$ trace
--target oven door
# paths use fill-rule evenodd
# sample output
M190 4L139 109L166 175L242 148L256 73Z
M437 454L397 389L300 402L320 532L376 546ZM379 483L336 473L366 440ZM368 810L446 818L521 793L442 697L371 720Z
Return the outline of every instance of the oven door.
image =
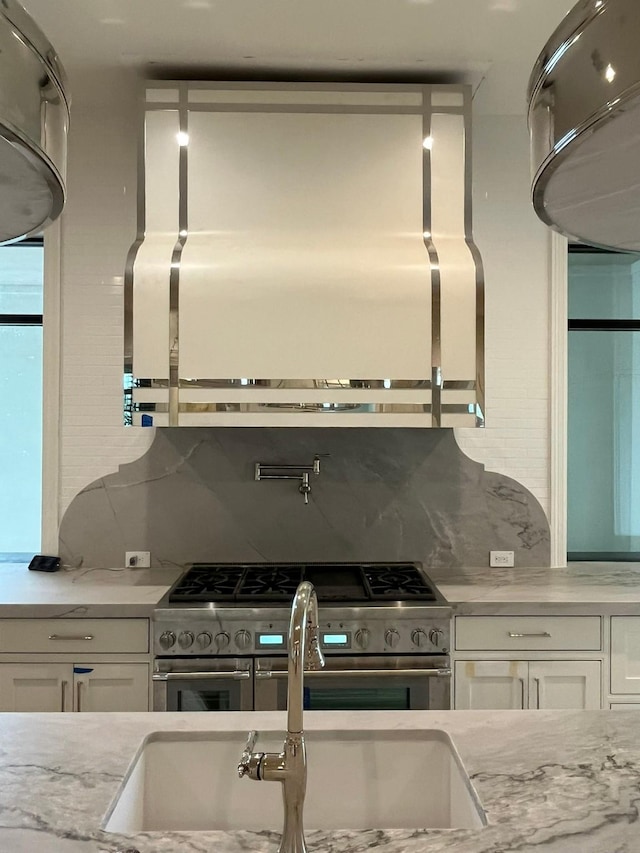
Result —
M316 671L306 671L304 675L304 706L306 710L434 710L449 709L451 705L450 691L451 671L448 656L364 657L326 656L324 669ZM255 710L285 710L287 706L287 676L288 662L286 658L260 658L256 660L255 679Z
M153 711L240 711L253 709L253 666L251 658L223 659L191 658L186 659L173 658L169 659L156 659L153 676Z

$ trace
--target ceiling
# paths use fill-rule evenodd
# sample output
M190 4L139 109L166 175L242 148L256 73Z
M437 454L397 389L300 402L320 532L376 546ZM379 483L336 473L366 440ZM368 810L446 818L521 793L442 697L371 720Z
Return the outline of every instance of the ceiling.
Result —
M367 80L375 78L472 83L476 92L476 107L485 112L525 112L525 85L536 57L553 30L575 0L54 0L21 0L53 43L70 75L72 87L86 72L125 66L152 76L267 78L284 77L306 79L325 76Z

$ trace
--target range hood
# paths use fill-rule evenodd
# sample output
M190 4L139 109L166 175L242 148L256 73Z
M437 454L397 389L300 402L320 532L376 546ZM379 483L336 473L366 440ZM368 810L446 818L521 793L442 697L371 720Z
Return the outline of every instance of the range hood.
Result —
M151 83L146 86L141 164L139 233L129 255L126 278L125 358L127 422L160 425L483 426L483 282L480 258L471 236L470 171L470 90L463 86L203 83Z
M69 117L69 101L64 70L52 46L22 6L15 0L3 0L0 4L0 183L2 187L2 200L0 204L0 244L14 241L37 232L56 219L62 210L65 198L66 139Z

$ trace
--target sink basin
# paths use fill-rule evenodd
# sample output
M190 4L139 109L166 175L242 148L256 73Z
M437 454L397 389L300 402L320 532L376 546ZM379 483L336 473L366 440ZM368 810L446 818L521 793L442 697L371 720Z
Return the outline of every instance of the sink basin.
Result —
M305 829L336 830L386 828L480 828L486 824L485 814L448 734L442 730L406 731L306 731L308 776L304 815ZM246 739L246 732L194 733L157 732L145 739L103 824L106 831L128 834L145 831L282 830L283 817L282 786L278 783L238 779L236 768ZM260 736L256 748L262 751L281 751L283 735L271 732Z

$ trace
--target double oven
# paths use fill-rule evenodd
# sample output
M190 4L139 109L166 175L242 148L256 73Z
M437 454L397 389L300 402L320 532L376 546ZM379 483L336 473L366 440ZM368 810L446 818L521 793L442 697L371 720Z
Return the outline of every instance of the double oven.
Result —
M449 607L417 564L363 564L194 564L154 613L154 711L182 711L285 710L287 701L288 631L290 604L300 579L313 582L318 595L320 640L327 665L321 670L304 673L304 705L307 710L392 710L443 709L450 708Z

